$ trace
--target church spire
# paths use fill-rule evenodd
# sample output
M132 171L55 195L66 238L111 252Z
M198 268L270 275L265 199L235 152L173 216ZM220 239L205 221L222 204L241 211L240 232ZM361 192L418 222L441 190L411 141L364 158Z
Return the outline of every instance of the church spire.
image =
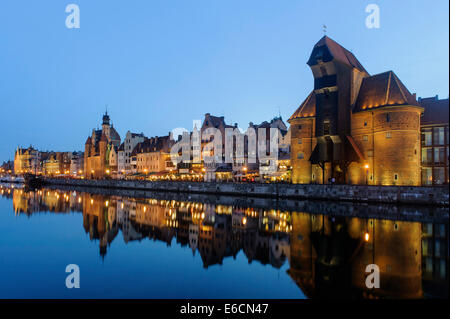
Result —
M110 125L110 118L108 114L107 107L104 116L103 114L102 125Z

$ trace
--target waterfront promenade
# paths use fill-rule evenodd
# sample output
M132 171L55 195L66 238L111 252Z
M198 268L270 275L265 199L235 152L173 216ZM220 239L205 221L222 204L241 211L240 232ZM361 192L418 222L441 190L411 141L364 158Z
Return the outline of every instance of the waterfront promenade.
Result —
M345 185L293 184L283 184L275 183L271 184L255 183L225 183L203 182L159 181L126 180L106 179L95 180L60 178L45 178L43 182L47 185L66 186L73 186L95 188L140 190L147 191L163 191L181 193L229 195L251 197L258 197L280 199L305 199L375 203L420 205L449 206L449 190L447 186L420 187L404 186L379 186Z

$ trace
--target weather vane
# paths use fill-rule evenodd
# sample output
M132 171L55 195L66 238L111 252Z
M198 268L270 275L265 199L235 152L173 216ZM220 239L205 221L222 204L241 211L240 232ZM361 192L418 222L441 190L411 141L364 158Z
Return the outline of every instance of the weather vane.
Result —
M323 26L323 31L324 35L326 35L327 29L327 27L324 23Z

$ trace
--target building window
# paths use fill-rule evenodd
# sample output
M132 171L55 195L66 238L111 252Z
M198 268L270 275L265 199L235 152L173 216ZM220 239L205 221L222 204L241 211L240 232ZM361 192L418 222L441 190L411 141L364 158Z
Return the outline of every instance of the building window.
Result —
M422 164L431 164L432 162L432 148L422 148Z
M390 117L390 113L387 113L386 116L386 122L390 122L391 118Z
M437 164L444 164L445 160L445 148L443 147L438 147L434 148L434 163Z
M445 174L444 167L434 167L434 178L435 184L440 185L440 184L444 184L445 180Z
M297 155L298 160L299 159L303 159L304 157L304 153L303 152L299 152Z
M327 120L323 122L323 135L329 135L330 133L330 122Z
M302 125L298 125L298 130L301 130L302 129Z
M434 145L444 145L444 133L445 135L444 127L435 127L433 130L434 135L433 142Z
M367 126L367 121L364 121L364 126Z
M373 181L373 174L370 174L369 179L371 181Z
M322 66L320 68L322 75L323 76L327 75L327 73L326 69Z
M298 140L298 144L302 144L302 139L300 137Z
M394 174L394 180L397 181L398 179L398 174L396 174L398 173Z
M368 141L368 135L363 135L363 139L362 137L363 141Z
M432 168L430 167L426 167L422 168L422 185L432 185L433 181L432 172Z
M373 150L369 150L367 153L368 158L369 157L373 157Z
M386 138L391 138L391 132L389 131L387 132L386 133Z

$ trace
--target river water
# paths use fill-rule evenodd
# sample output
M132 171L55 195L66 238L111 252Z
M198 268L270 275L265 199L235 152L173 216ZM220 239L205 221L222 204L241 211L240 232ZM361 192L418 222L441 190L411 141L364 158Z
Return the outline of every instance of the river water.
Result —
M45 189L30 191L16 185L1 185L0 210L0 298L305 298L448 298L448 266L449 248L448 209L412 207L358 205L349 203L316 202L294 201L290 203L273 200L240 198L236 197L97 190L93 193L78 189ZM67 289L66 284L66 267L69 263L79 266L80 288ZM380 288L366 287L366 266L374 264L379 268Z

